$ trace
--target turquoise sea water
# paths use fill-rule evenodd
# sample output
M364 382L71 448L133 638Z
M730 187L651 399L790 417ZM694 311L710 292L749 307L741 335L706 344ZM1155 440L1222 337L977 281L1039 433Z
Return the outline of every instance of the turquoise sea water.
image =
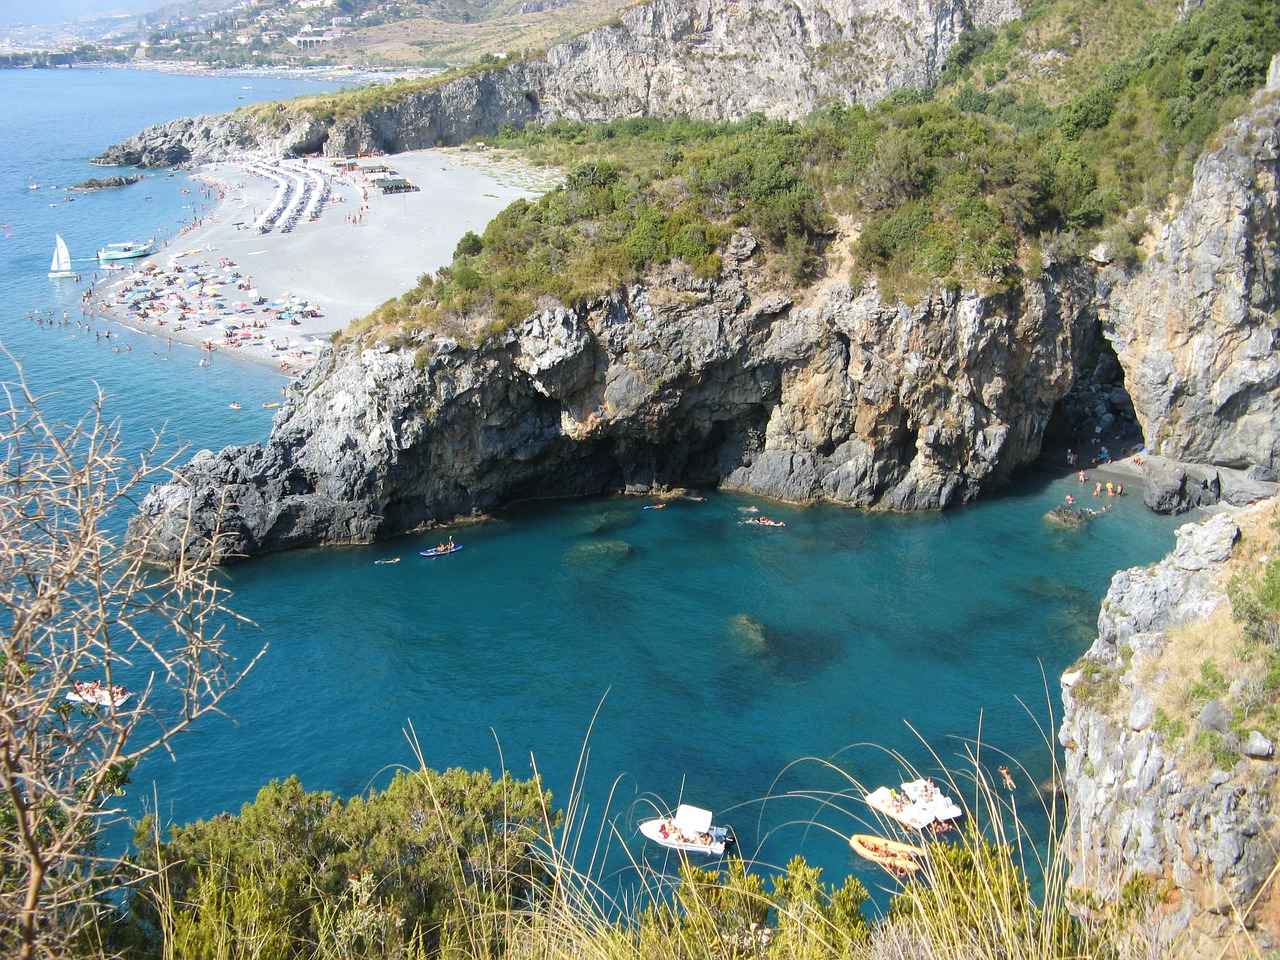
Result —
M257 624L235 629L232 644L245 655L267 642L270 652L219 717L179 740L176 763L157 758L138 771L128 803L139 813L157 796L162 816L181 821L237 808L270 778L297 772L307 786L350 794L385 781L389 766L413 762L402 729L412 721L429 764L506 767L526 776L531 757L563 801L594 709L605 698L592 738L586 797L597 816L617 780L611 815L640 855L632 827L651 799L686 799L724 812L748 853L775 864L800 851L836 880L854 869L873 887L882 879L853 860L840 837L802 826L815 812L809 801L753 802L773 791L822 790L842 785L814 762L782 770L801 757L827 757L867 784L898 781L888 747L927 769L934 764L921 739L949 761L977 734L1043 775L1050 757L1037 725L1058 705L1057 676L1091 641L1099 601L1114 570L1159 558L1171 544L1173 523L1149 514L1130 496L1084 533L1049 528L1041 516L1078 485L1029 473L1004 495L968 509L932 516L868 516L832 507L763 509L789 524L783 531L739 525L747 500L723 495L654 512L626 499L528 505L456 534L466 549L442 560L417 557L426 540L409 538L373 547L299 552L257 561L228 571L236 608ZM192 351L114 328L135 350L122 354L77 328L38 328L24 316L33 309L77 310L78 292L44 277L55 229L84 257L102 243L171 230L191 213L184 176L150 175L142 185L61 203L61 192L27 190L28 179L62 186L98 172L85 158L148 122L236 105L238 96L276 96L314 87L303 83L92 71L0 73L0 131L7 146L0 161L0 341L24 362L29 376L61 416L82 410L98 380L128 432L140 440L163 424L176 441L211 448L264 436L281 378L267 369L223 359L205 371ZM819 818L846 833L855 821L827 810ZM402 556L395 567L372 562Z

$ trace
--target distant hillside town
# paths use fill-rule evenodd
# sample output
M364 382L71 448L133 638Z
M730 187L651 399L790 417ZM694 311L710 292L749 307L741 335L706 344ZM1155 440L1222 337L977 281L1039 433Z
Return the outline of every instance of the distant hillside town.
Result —
M0 28L0 67L55 67L77 62L182 62L210 68L309 66L352 63L364 66L451 66L504 55L510 43L540 45L601 22L625 6L630 0L187 0L147 14L100 17L57 26Z

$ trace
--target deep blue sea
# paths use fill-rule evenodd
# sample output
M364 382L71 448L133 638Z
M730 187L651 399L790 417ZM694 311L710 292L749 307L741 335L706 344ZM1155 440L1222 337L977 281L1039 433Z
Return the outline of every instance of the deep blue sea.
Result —
M402 730L412 721L428 763L530 772L531 756L560 800L565 798L593 712L605 700L592 735L585 797L597 817L617 783L610 815L642 856L632 828L649 801L687 799L723 812L748 853L777 865L800 851L837 881L853 869L875 888L882 878L853 860L841 836L803 826L816 813L813 800L757 801L771 793L828 790L843 785L815 760L783 770L800 758L827 758L864 784L898 783L894 749L925 770L936 766L924 743L949 762L977 735L1043 776L1051 759L1041 726L1058 707L1057 676L1091 641L1099 602L1115 569L1156 560L1171 546L1173 523L1147 513L1133 496L1083 533L1048 527L1041 516L1077 484L1030 472L1005 494L975 507L930 516L869 516L833 507L765 509L789 524L784 531L741 526L739 509L752 501L726 495L646 513L633 499L535 504L456 533L467 549L450 558L423 560L415 537L366 548L304 551L252 562L229 571L235 608L257 624L236 629L232 642L245 655L268 643L267 657L217 718L178 740L176 762L156 758L137 771L128 804L140 814L157 796L162 817L182 821L237 808L270 778L298 773L306 786L353 794L385 781L392 766L414 762ZM141 442L163 427L174 442L212 448L263 437L283 379L267 369L220 357L201 370L194 352L114 327L128 353L75 328L39 328L25 316L32 310L77 311L78 290L45 277L56 230L80 258L105 242L171 232L192 214L187 178L152 172L137 186L64 200L61 187L102 171L86 158L150 122L315 89L307 82L79 70L0 72L0 337L59 416L78 413L100 383L129 435ZM856 823L828 809L818 818L846 834ZM403 556L396 566L373 566L373 559Z

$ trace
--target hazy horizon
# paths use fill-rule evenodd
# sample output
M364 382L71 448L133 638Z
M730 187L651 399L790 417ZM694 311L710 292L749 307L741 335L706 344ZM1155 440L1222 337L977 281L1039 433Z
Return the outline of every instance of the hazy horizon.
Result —
M0 27L9 27L25 25L49 25L115 13L135 14L155 9L165 5L172 0L41 0L37 3L30 0L0 0Z

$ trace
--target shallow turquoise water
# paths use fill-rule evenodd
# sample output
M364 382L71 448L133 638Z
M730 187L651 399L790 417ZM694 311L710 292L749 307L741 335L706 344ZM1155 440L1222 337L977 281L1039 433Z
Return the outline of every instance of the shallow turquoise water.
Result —
M592 737L587 799L598 817L616 777L621 779L611 815L639 853L632 829L648 798L686 799L724 811L749 853L775 864L801 851L836 878L857 869L840 837L794 825L815 813L812 802L753 803L769 792L838 788L839 781L812 762L773 782L788 763L805 756L832 757L861 782L897 782L896 768L881 748L897 749L923 768L933 763L917 735L949 760L977 733L1043 774L1050 758L1037 725L1057 703L1057 676L1090 642L1099 601L1115 569L1154 560L1170 547L1172 526L1128 497L1085 533L1049 528L1041 516L1077 484L1028 476L999 499L939 516L867 516L833 507L764 509L788 522L785 531L740 526L742 499L724 496L645 513L634 499L529 505L457 534L467 549L443 560L419 559L420 539L267 558L229 571L237 609L257 623L236 630L232 643L245 654L269 642L267 658L227 705L230 717L205 724L177 744L178 763L155 759L138 772L129 802L139 813L156 793L163 816L183 821L238 807L267 779L297 772L307 786L351 793L385 780L389 765L413 762L402 730L411 720L431 765L499 766L527 775L531 756L563 800L596 704L606 698ZM111 72L0 72L0 132L11 147L0 155L0 220L11 232L0 244L0 341L19 356L55 410L67 416L83 407L96 378L135 439L166 422L174 440L212 448L264 436L270 420L258 403L275 397L283 380L266 369L216 358L212 370L198 369L194 352L124 332L135 351L121 355L74 328L41 329L23 318L30 309L75 309L78 293L44 278L54 229L82 256L103 242L170 230L184 218L186 178L151 177L142 185L48 207L58 197L25 189L28 178L61 185L97 172L84 158L149 121L235 105L246 81L263 97L312 88L308 85ZM854 821L826 812L823 819L847 833ZM374 558L403 556L397 566L373 566Z
M132 171L92 166L88 159L111 143L153 123L183 115L230 109L253 100L295 95L324 88L311 81L224 77L196 78L129 70L0 70L0 252L0 343L21 359L32 381L66 414L82 408L89 395L85 384L93 377L116 402L115 408L140 434L167 422L176 438L210 447L251 440L264 432L271 420L260 402L277 398L283 378L231 358L215 357L212 370L197 367L197 352L112 325L113 341L95 341L93 333L69 328L39 328L23 318L33 309L78 316L81 287L71 281L46 278L55 232L64 235L74 259L89 258L103 243L172 234L191 217L200 195L186 175L146 170L143 182L121 189L79 195L67 204L63 188L90 177ZM238 418L227 415L229 397L244 401L245 410ZM133 345L133 353L111 351L115 343ZM93 262L75 264L92 271ZM33 179L42 189L27 189Z

